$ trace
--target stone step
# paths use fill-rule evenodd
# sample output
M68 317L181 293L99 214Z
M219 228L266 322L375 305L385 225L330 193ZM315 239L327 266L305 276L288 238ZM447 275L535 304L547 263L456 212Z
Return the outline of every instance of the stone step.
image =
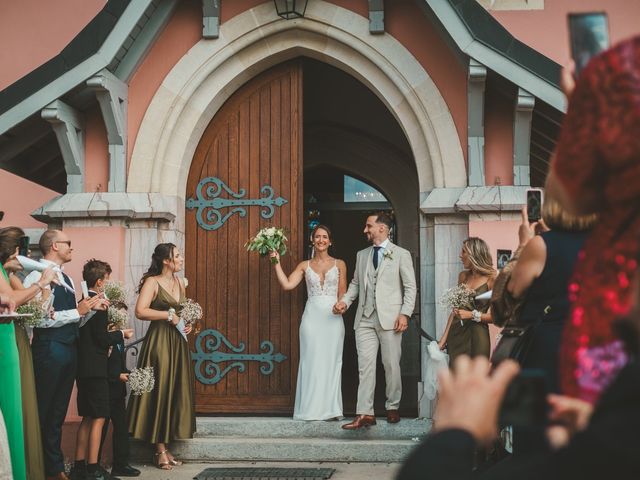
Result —
M388 424L385 418L379 418L376 425L371 427L354 431L342 430L341 425L352 420L351 418L340 421L297 421L290 418L274 417L197 417L196 437L240 437L285 438L325 438L348 439L401 439L410 440L415 437L422 437L430 430L431 422L426 419L402 419L398 424Z
M415 441L394 439L388 440L371 440L303 438L275 438L271 439L251 437L209 437L172 442L170 446L172 452L176 457L189 461L205 462L214 461L293 461L316 462L374 462L393 463L400 462L419 444ZM131 455L134 460L145 463L150 461L153 452L150 446L141 442L132 442Z
M198 417L194 439L171 442L171 452L186 460L199 462L214 461L293 461L334 462L401 462L406 456L429 431L432 423L426 419L402 419L398 424L388 424L384 418L380 418L376 426L353 431L341 430L341 425L351 420L324 422L308 422L279 417ZM149 462L153 452L149 444L137 441L131 441L131 458L143 462Z

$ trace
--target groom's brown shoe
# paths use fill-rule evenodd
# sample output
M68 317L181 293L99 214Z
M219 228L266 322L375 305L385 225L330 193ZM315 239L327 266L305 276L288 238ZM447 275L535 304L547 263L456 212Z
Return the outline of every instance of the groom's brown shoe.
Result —
M353 422L346 424L342 425L342 428L346 430L355 430L360 428L365 427L371 426L376 424L375 416L371 415L358 415Z
M398 423L400 420L400 416L398 410L387 410L387 422L390 423Z

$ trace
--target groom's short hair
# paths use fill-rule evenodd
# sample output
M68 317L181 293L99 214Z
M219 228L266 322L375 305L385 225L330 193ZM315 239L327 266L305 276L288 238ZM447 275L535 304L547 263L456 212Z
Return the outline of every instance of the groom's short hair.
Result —
M376 216L376 223L381 223L387 226L389 230L392 228L392 220L390 215L385 212L379 212L375 214Z

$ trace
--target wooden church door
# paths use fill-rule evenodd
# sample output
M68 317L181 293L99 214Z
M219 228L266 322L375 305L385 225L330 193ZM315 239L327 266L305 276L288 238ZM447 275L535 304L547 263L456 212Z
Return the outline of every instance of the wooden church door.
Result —
M292 413L298 362L298 327L303 305L303 287L289 293L281 290L269 259L246 251L245 242L261 228L270 225L285 227L289 232L289 252L282 260L283 269L289 273L303 255L302 152L302 66L295 61L276 66L252 79L233 94L217 113L206 129L195 152L187 182L185 239L186 275L191 284L187 294L203 306L204 316L199 331L190 341L196 376L196 411L200 413Z

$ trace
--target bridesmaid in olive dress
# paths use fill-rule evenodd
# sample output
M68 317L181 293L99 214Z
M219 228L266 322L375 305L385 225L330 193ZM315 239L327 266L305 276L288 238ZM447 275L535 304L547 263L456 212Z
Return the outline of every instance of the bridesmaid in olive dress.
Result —
M488 326L492 321L492 316L489 310L489 302L474 300L468 304L452 311L449 317L445 331L439 343L441 349L447 346L451 366L459 355L465 354L472 357L480 355L489 358L490 354L490 340ZM493 266L492 259L488 246L485 241L477 237L470 237L464 241L460 256L464 269L459 275L458 284L463 284L475 292L476 296L491 290L497 273Z
M128 407L129 430L133 437L155 444L156 450L153 460L158 469L168 470L183 463L173 457L167 446L172 440L192 438L195 430L194 395L194 377L188 343L176 327L179 321L180 304L185 301L185 282L175 275L183 268L184 259L176 246L170 243L157 245L154 251L150 268L143 276L138 287L139 296L135 311L137 318L150 323L138 360L138 368L150 366L154 367L155 385L153 391L139 396L131 396ZM190 333L191 327L187 326L184 333Z

